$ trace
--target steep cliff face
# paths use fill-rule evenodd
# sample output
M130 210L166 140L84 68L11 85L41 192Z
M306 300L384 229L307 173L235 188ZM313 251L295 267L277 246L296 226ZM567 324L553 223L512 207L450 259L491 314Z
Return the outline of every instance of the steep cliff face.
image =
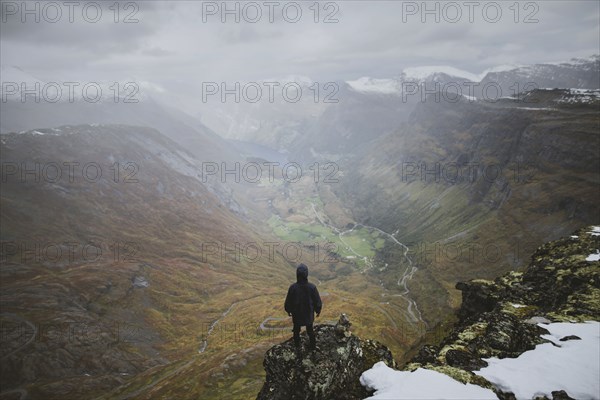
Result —
M360 375L381 360L391 367L396 366L391 353L384 345L374 341L360 339L349 331L350 324L346 316L342 315L337 325L316 325L315 330L317 341L317 349L313 351L308 350L308 339L304 336L300 348L296 349L291 339L268 350L263 363L267 375L265 383L256 400L308 400L327 399L350 400L364 399L369 393L359 382Z

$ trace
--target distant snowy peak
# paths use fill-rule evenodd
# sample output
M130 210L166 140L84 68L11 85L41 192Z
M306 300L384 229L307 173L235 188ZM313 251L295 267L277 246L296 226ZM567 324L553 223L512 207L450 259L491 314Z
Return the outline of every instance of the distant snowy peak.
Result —
M346 82L350 87L356 91L361 92L375 93L384 94L397 94L401 93L401 84L398 80L392 79L380 79L368 77L362 77L356 80Z
M508 87L517 84L521 86L535 84L536 87L541 88L545 87L554 88L600 89L600 57L596 56L592 56L587 58L578 58L560 62L549 62L537 64L520 66L516 68L504 70L490 70L483 80L485 82L498 82L502 85Z
M524 85L533 81L538 87L579 88L596 89L600 87L598 80L598 72L600 68L600 55L594 55L586 58L574 58L568 61L539 63L531 65L511 64L501 65L489 68L478 74L450 66L422 66L405 68L396 78L380 78L364 77L346 82L353 90L364 93L391 94L402 94L402 82L414 82L419 84L433 82L446 83L450 81L460 82L465 81L480 83L497 82L508 91L516 83Z
M482 77L487 74L487 70L484 74L478 75L449 66L426 66L422 67L405 68L397 78L380 78L364 77L346 82L353 90L364 93L391 94L402 94L402 82L408 82L415 83L447 81L449 78L474 82L480 82ZM503 70L510 67L498 67Z
M474 82L479 82L481 79L480 75L473 74L473 73L449 66L424 66L420 67L415 67L405 68L402 72L403 81L423 81L434 80L437 75L443 74L452 77L460 78Z
M478 82L481 80L481 76L462 70L447 66L426 66L422 67L405 68L397 78L382 78L362 77L358 79L346 82L353 90L364 93L391 94L402 94L402 82L420 83L435 81L446 81L450 78L454 79Z

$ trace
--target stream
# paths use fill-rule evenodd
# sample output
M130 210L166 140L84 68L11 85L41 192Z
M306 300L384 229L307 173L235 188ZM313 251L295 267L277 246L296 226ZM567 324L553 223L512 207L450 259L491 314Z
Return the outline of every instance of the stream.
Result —
M408 265L396 283L401 289L403 293L391 295L395 297L402 297L407 303L408 322L412 324L415 323L424 323L421 314L415 301L409 297L410 291L408 287L408 283L412 278L417 269L408 255L409 248L405 245L397 240L394 236L378 228L361 224L356 224L350 229L343 231L329 224L323 220L317 211L314 203L311 203L312 209L317 219L325 226L337 233L340 240L351 252L365 261L369 268L374 268L373 264L369 258L358 253L343 239L344 235L350 233L357 227L362 227L375 230L390 239L390 240L403 248L403 255ZM211 324L204 339L201 343L198 352L200 354L204 353L208 346L208 341L209 337L219 322L228 315L231 311L239 302L235 302L214 321ZM275 327L269 327L264 325L270 321L280 321L288 318L269 317L260 323L259 328L264 331L287 330L291 328L287 327L285 328ZM377 308L381 310L391 320L393 325L397 326L390 315L377 304Z
M210 335L213 331L216 326L222 319L228 315L235 305L236 305L240 302L235 302L230 305L230 306L219 318L212 322L208 330L205 338L201 343L198 353L201 354L205 351L208 345L208 339Z
M395 243L403 248L403 255L408 264L408 266L398 280L397 285L402 289L402 293L394 295L396 297L402 297L407 303L407 312L410 319L407 321L412 324L415 323L424 322L422 318L421 314L415 301L409 297L410 291L408 287L408 283L412 278L417 269L408 255L409 248L405 245L397 240L394 236L376 227L360 224L356 224L350 229L342 231L336 227L329 224L323 220L317 211L314 203L311 202L312 209L315 215L322 225L327 227L337 233L340 240L353 253L364 260L370 268L374 267L372 263L367 257L357 253L348 243L343 240L343 235L351 232L357 227L362 227L375 230L390 239Z

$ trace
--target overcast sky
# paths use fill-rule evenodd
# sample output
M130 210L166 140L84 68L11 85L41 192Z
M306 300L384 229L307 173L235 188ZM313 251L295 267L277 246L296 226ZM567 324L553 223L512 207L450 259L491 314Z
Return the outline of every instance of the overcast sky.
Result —
M320 4L319 22L315 23L314 1L298 2L303 16L294 24L297 8L290 4L284 13L285 1L271 7L259 1L248 7L239 2L241 23L234 22L235 15L228 15L225 23L221 22L221 2L182 1L121 3L117 24L111 1L101 4L102 16L93 24L96 9L88 6L84 19L83 1L73 9L73 23L69 22L69 8L60 1L57 7L38 2L40 22L34 22L35 14L24 14L20 2L2 1L1 48L1 64L18 66L44 80L122 80L132 77L161 85L184 84L191 81L252 80L283 77L291 74L308 76L316 80L353 79L363 76L386 77L397 75L404 67L428 65L448 65L476 73L497 65L558 61L600 53L600 1L552 1L520 2L517 16L513 1L457 3L438 2L440 23L435 22L436 14L423 15L421 2L381 1L340 1ZM256 3L263 16L255 23L245 21L256 18ZM123 23L127 15L139 22ZM323 23L327 15L338 22ZM500 4L502 15L498 18L496 4ZM431 1L426 7L433 10L437 4ZM29 8L35 9L35 2L29 2ZM60 8L62 16L57 17L56 8ZM269 20L272 9L274 21Z

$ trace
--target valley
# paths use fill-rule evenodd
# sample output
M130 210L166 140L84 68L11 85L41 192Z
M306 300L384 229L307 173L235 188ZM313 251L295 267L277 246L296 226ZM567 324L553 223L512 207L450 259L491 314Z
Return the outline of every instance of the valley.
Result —
M524 267L540 244L599 220L600 163L599 98L593 93L554 89L529 91L518 96L493 103L463 98L455 102L417 101L403 102L397 93L359 92L345 83L339 96L346 94L347 105L303 104L260 125L260 129L243 135L213 114L211 121L233 135L213 132L199 120L153 101L123 109L110 104L6 104L0 147L2 153L0 306L2 400L15 398L66 399L254 399L265 379L262 362L266 349L291 337L291 322L282 305L298 263L309 265L309 280L316 284L325 306L316 323L334 324L343 312L351 318L354 334L386 344L400 365L412 358L421 344L432 343L449 331L461 298L455 282L471 279L488 279ZM254 181L231 170L231 166L279 162L273 174ZM258 111L239 106L235 127L243 126L248 114L271 115L257 104ZM291 180L280 166L288 162L300 166L305 173ZM229 164L229 174L207 174L207 166ZM84 173L69 174L71 166L81 167ZM453 77L437 75L432 80L447 81ZM60 179L48 172L60 169Z
M281 305L298 261L308 264L326 305L319 321L334 321L342 311L354 316L357 332L369 330L402 353L413 344L424 328L400 286L385 287L368 273L377 267L376 254L388 245L400 248L391 235L359 224L339 229L332 224L351 220L328 186L319 187L309 176L288 187L281 177L266 186L242 184L226 188L227 183L215 181L209 191L194 170L183 150L154 131L122 126L62 126L59 134L14 133L4 137L1 150L6 163L17 162L31 149L48 157L36 160L42 165L51 161L61 164L75 160L88 163L104 160L125 160L139 166L135 183L86 180L84 176L55 183L32 179L22 182L19 175L7 176L2 191L2 303L3 349L11 349L2 358L3 398L18 393L47 398L151 398L200 392L204 398L222 398L222 388L239 385L239 399L257 391L264 377L257 365L265 348L291 334ZM54 210L20 225L24 210L38 210L42 199L45 208ZM262 244L262 258L231 250L252 243ZM221 207L219 197L231 191L245 193L229 208ZM406 284L401 275L409 272L401 258L395 282ZM89 256L78 249L102 249L101 256ZM52 250L70 248L75 250L57 258ZM33 224L39 224L34 241L28 234ZM138 152L141 138L151 153ZM78 155L63 151L67 140ZM86 154L80 150L92 142L94 151ZM19 198L20 207L4 207ZM164 205L176 196L179 200L168 207ZM79 234L66 228L76 223ZM114 195L127 201L113 204ZM121 155L109 149L121 148ZM276 251L269 253L266 242Z

